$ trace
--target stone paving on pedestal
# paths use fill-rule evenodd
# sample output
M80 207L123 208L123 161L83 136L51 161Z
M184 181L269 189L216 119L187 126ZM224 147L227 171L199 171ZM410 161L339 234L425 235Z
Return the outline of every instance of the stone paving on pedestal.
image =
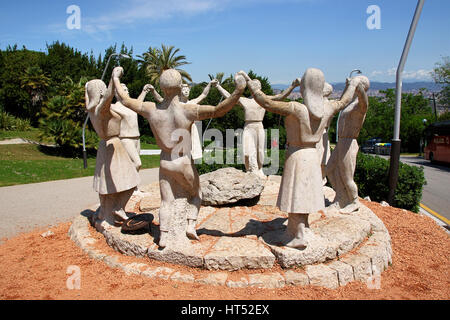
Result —
M190 241L190 245L177 248L168 247L162 250L157 245L159 239L158 214L160 200L159 183L152 183L141 190L148 193L144 198L133 196L127 206L127 211L145 215L151 223L148 231L137 234L124 234L120 228L108 226L102 232L108 244L119 253L131 256L143 257L205 270L204 275L196 278L193 273L181 273L169 268L153 268L144 264L121 264L95 249L91 246L95 241L90 234L88 217L77 216L69 232L72 239L92 257L103 260L110 266L123 268L127 273L132 273L184 282L195 282L232 287L254 286L268 288L278 288L287 285L312 285L335 288L356 280L366 281L385 270L392 261L392 254L390 236L382 221L368 208L362 204L360 210L350 215L341 215L335 207L328 206L324 212L310 215L309 221L312 232L308 247L302 250L283 246L290 239L284 239L283 235L287 225L287 215L275 207L281 177L269 176L257 204L248 207L239 205L223 207L202 206L198 217L197 232L201 241ZM265 273L255 272L237 281L228 276L234 271L243 269L256 270L266 269ZM329 205L334 197L334 190L324 187L326 201ZM277 265L282 267L283 272L269 272Z

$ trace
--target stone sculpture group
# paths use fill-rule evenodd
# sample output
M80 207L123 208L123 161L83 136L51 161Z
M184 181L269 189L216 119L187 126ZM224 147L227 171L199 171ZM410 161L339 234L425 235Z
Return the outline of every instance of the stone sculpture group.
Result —
M86 105L92 124L100 139L93 188L99 193L100 206L94 218L95 227L99 230L107 225L121 225L129 218L125 211L125 205L137 188L141 163L139 156L139 133L137 114L146 118L161 150L159 178L161 201L159 212L159 248L187 245L190 240L199 240L196 230L197 218L202 201L199 175L193 161L202 157L201 143L195 122L223 116L237 104L245 109L245 123L243 138L245 169L261 177L265 177L263 172L265 141L265 132L262 122L267 111L284 116L287 135L286 159L277 202L278 209L288 214L288 226L283 237L287 239L283 245L293 248L304 249L308 246L308 240L314 236L308 225L308 216L325 209L323 186L327 177L336 192L335 204L342 214L350 214L359 209L358 191L353 179L358 149L357 138L365 118L368 106L367 91L370 85L368 77L360 76L347 79L343 96L337 100L328 99L333 89L325 80L323 71L313 68L307 69L302 78L295 79L289 88L276 96L267 96L262 92L260 81L251 79L243 70L234 76L235 90L231 94L221 87L217 80L211 81L198 98L189 101L190 87L183 83L180 73L172 68L161 73L159 84L164 97L160 96L153 86L147 84L138 99L131 98L125 85L119 82L125 71L120 67L115 67L108 87L100 80L92 80L86 84ZM339 125L339 141L330 157L328 130L333 117L342 110ZM210 92L211 87L216 87L225 99L216 106L199 104ZM300 86L303 103L285 100L296 86ZM152 93L157 103L144 101L147 93ZM251 91L252 98L241 97L246 87ZM117 102L112 104L115 95Z

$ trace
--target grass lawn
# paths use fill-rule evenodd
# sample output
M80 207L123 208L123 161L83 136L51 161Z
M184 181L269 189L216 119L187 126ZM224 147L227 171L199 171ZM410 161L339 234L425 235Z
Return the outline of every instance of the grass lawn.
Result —
M68 179L94 175L96 159L92 157L88 159L88 169L83 169L83 159L68 158L57 156L51 154L51 148L44 148L36 145L24 144L18 145L0 145L0 187L5 186L43 182L47 181ZM159 156L142 156L143 169L159 167Z
M50 139L41 139L39 138L40 130L36 128L31 129L27 131L5 130L0 130L0 141L5 140L13 139L17 138L21 138L34 141L37 142L50 144L54 142Z

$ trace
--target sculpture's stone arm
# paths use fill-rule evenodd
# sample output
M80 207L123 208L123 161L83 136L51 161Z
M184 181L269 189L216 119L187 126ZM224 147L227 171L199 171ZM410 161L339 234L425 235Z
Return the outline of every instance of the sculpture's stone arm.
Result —
M212 82L210 82L205 88L201 94L196 98L189 101L188 103L193 104L199 104L207 97L209 93L211 88Z
M367 78L362 76L358 76L351 79L347 79L347 84L343 94L340 100L334 101L333 102L335 109L334 113L336 113L344 109L354 98L356 90L356 89L360 83L364 86L367 85L368 88L368 80Z
M101 100L100 102L95 109L95 115L98 116L101 114L104 114L110 112L110 108L114 97L114 88L113 81L111 80L106 91L104 96ZM89 108L93 107L88 105L88 110L90 110Z
M358 94L359 105L359 109L358 109L361 114L366 114L368 109L369 102L368 100L368 96L363 84L359 84L356 90L357 96Z
M124 90L120 84L120 78L123 74L123 68L117 66L113 71L112 81L117 92L120 98L123 105L127 107L144 117L147 118L149 117L149 113L152 109L156 107L154 103L150 102L143 102L136 99L131 98Z
M260 88L261 87L258 80L248 80L248 86L251 92L253 97L258 104L270 112L276 113L281 115L286 116L294 112L294 108L292 103L290 102L276 101L271 99L270 97L265 95Z
M228 97L216 106L204 105L197 105L189 104L185 105L189 118L194 121L199 120L203 120L213 118L218 118L223 116L234 107L243 93L246 86L246 83L244 78L238 75L236 75L235 79L236 87L233 93Z
M292 83L288 88L279 94L277 95L272 96L268 96L271 100L280 101L286 99L296 87L298 87L300 84L301 79L297 78Z
M156 101L158 103L162 103L164 99L161 96L154 87L153 85L149 84L148 84L143 88L148 92L146 93L150 92Z

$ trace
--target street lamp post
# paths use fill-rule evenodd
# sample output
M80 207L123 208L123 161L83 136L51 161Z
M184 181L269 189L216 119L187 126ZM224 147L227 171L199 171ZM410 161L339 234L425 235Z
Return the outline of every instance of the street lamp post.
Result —
M85 140L85 131L89 118L89 114L88 114L84 122L82 130L82 134L83 152L83 157L84 169L87 169L87 154ZM121 53L120 54L116 53L114 53L109 56L107 63L103 72L101 80L103 81L111 59L114 56L118 56L121 58L132 59L129 55Z
M388 201L391 206L394 204L394 200L395 190L397 186L398 180L399 163L401 147L400 132L401 109L402 87L402 75L403 71L416 29L421 13L425 0L418 0L417 6L415 12L403 51L397 70L396 79L396 102L395 107L394 130L390 157L389 180L389 186Z

